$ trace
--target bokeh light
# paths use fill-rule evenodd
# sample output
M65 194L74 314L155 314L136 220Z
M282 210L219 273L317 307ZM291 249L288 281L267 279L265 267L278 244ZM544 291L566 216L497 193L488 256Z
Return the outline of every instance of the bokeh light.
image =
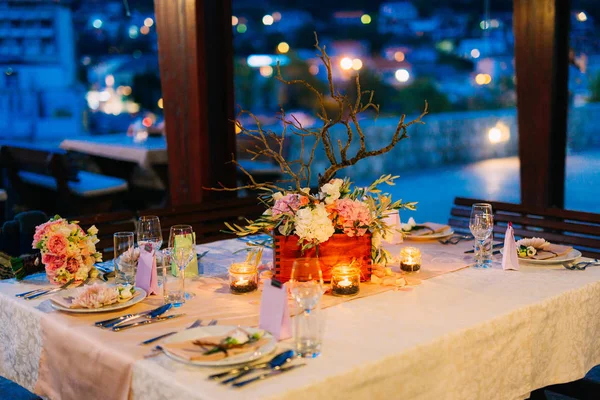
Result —
M347 70L351 69L353 65L353 60L348 57L343 57L340 62L340 66L343 70Z
M282 42L278 44L277 49L278 52L284 54L288 52L290 48L289 44L285 42Z
M404 69L398 69L395 73L395 77L399 82L403 83L408 81L410 77L408 70Z

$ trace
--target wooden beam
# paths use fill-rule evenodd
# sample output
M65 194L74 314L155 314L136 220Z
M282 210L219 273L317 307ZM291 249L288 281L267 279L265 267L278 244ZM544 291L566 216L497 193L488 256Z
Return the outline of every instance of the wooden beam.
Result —
M568 100L568 73L570 0L514 0L514 20L517 104L519 135L519 147L521 183L521 201L524 205L538 207L564 207L565 168Z
M235 185L235 169L233 165L224 163L235 150L235 135L233 125L228 122L233 112L233 80L230 0L220 2L200 0L155 0L155 10L159 49L159 59L169 160L170 201L172 205L195 204L216 196L215 192L208 192L202 187L213 187L220 181L227 185Z

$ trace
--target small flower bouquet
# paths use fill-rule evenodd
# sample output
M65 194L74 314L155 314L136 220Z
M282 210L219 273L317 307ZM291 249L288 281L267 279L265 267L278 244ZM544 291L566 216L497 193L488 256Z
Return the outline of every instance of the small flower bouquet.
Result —
M74 221L69 222L59 216L55 216L47 222L36 227L32 247L41 251L42 259L49 281L55 284L63 284L73 279L77 281L84 281L94 270L94 264L102 260L101 253L97 252L95 245L98 241L97 236L98 230L93 226L88 229L87 233Z
M297 235L298 239L298 246L303 252L312 248L317 248L317 255L319 245L328 241L335 234L343 234L351 238L371 234L371 257L374 264L386 264L392 257L381 245L383 240L391 240L397 228L388 225L384 219L396 210L403 209L415 210L416 203L403 203L402 200L392 201L391 196L378 188L381 184L393 185L397 176L384 175L365 188L353 187L349 179L333 179L322 186L317 195L311 195L307 188L299 193L292 191L279 191L267 196L263 196L262 201L269 207L262 216L245 226L226 223L227 227L238 235L242 236L264 232L272 232L285 236Z
M273 161L281 172L281 179L274 182L259 181L236 160L231 160L246 178L244 186L209 188L220 191L254 191L263 194L258 198L266 205L267 211L255 221L246 221L247 225L226 224L230 231L240 236L262 233L272 234L274 246L274 276L283 281L289 279L294 259L301 257L319 257L323 276L327 281L331 269L338 264L358 263L361 267L362 280L370 279L373 264L386 264L391 258L388 252L381 247L382 240L393 237L396 228L388 225L385 219L398 209L414 209L416 204L393 200L379 189L381 184L393 185L397 176L383 175L368 187L353 187L349 179L336 178L341 170L350 167L367 158L381 156L389 152L401 141L408 138L408 129L413 125L423 123L422 119L427 113L427 101L422 113L409 122L403 114L394 129L390 129L389 137L372 144L367 141L368 134L359 123L367 113L376 118L380 107L374 101L375 91L363 89L358 74L354 78L354 86L344 94L336 87L331 59L315 35L315 49L327 72L328 88L324 94L308 81L284 78L278 64L275 79L284 84L303 88L314 94L318 110L316 116L319 123L311 128L305 126L292 114L288 115L282 108L277 117L282 126L281 132L275 132L265 127L257 116L243 109L235 122L237 134L245 136L252 144L245 149L253 160L265 158ZM283 151L291 137L300 148L296 158L286 158ZM316 154L324 155L326 162L319 164L319 171L313 171ZM310 182L318 177L316 184ZM242 116L248 123L242 122Z

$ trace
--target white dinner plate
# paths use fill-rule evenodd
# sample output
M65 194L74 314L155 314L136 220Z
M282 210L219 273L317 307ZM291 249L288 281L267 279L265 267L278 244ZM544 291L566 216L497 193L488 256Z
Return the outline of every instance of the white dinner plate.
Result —
M266 344L260 347L254 352L249 352L215 361L193 361L182 358L170 352L166 349L163 350L166 355L172 359L189 365L217 367L228 366L250 362L258 359L274 351L276 347L276 339L266 331L263 336L269 340ZM164 343L173 343L213 336L220 336L225 335L238 328L235 326L224 326L214 325L184 330L166 339ZM243 326L244 330L251 334L262 330Z
M527 259L519 257L519 263L541 265L564 264L573 261L582 256L582 254L579 250L573 249L569 253L565 255L544 260L539 260L527 258ZM504 248L499 251L503 254Z
M452 229L448 229L442 232L427 235L417 236L411 235L410 233L406 235L406 239L416 241L434 240L448 237L454 234L454 232Z
M61 311L73 313L96 313L114 311L127 308L144 300L148 296L145 290L139 287L135 287L135 292L133 297L128 301L121 303L116 303L96 309L78 308L69 308L61 305L54 301L52 296L50 299L52 307ZM53 297L58 296L65 298L73 296L78 288L74 288L61 291Z

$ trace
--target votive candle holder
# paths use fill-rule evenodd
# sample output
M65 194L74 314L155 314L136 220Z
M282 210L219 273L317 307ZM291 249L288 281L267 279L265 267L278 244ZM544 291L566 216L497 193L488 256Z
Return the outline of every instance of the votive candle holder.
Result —
M400 267L402 271L409 272L418 272L421 267L421 252L418 248L412 247L406 247L401 250L400 255Z
M357 267L349 265L340 265L333 268L331 272L331 282L332 294L335 296L353 296L359 293L360 287L360 282L361 270Z
M256 265L251 264L244 262L240 263L232 263L229 269L229 281L231 294L244 294L256 291L258 287L258 269Z

